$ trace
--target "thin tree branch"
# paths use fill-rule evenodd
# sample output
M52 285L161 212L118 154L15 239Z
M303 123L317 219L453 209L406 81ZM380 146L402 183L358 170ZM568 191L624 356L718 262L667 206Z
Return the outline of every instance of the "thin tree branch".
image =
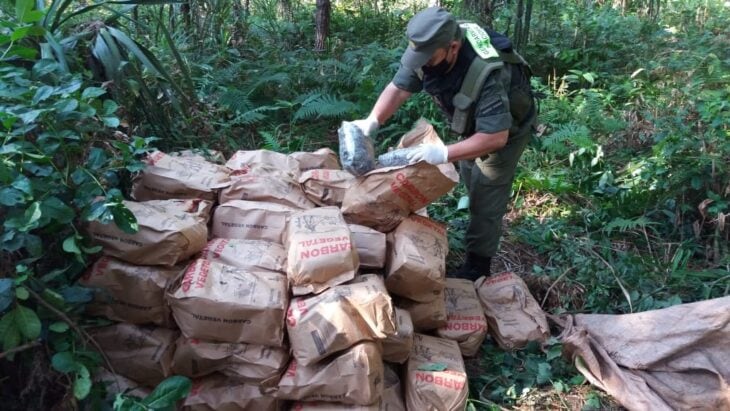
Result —
M43 299L42 297L29 287L26 287L30 295L40 304L51 311L65 322L75 331L81 336L85 346L88 341L97 349L104 360L108 368L112 373L116 374L111 362L103 350L95 339L79 326L64 313Z
M9 355L29 349L41 345L39 341L37 340L30 342L25 344L8 350L4 352L0 353L0 359L2 359Z

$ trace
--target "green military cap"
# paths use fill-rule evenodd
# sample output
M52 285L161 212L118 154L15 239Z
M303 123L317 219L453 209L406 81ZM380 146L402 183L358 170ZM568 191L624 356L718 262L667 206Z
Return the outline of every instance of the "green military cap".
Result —
M436 50L447 47L450 41L454 39L458 31L458 24L452 15L444 9L439 7L429 7L416 14L408 23L406 32L409 44L401 59L402 65L409 69L415 70L419 69L427 63Z

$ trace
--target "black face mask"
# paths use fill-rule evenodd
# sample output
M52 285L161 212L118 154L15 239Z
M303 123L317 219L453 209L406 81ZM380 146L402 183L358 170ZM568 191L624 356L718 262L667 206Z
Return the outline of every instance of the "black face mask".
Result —
M450 64L445 57L441 62L433 66L422 66L422 70L425 75L432 76L441 76L445 74L448 70L451 64Z
M448 55L449 57L448 51L443 60L439 63L435 65L431 66L424 65L421 69L425 75L432 76L442 76L447 73L452 63L448 61Z

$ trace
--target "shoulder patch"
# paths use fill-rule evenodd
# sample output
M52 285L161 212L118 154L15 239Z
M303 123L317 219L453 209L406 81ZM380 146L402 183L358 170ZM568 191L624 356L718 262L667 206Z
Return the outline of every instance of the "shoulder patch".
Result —
M474 23L463 23L459 26L466 32L466 38L479 56L483 59L487 59L497 57L499 57L499 54L492 44L488 33L480 26Z

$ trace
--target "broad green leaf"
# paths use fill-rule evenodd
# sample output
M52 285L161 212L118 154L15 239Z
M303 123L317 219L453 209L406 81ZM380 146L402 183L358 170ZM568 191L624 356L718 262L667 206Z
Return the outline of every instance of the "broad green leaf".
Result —
M22 216L17 216L6 220L4 224L5 228L14 228L21 232L26 232L38 227L38 221L41 217L42 214L39 202L34 202L26 209Z
M469 207L469 197L467 196L461 196L459 200L457 206L457 210L461 210L468 209Z
M113 203L109 204L112 211L113 219L116 225L124 232L129 234L133 234L137 232L139 228L136 218L132 212L121 203Z
M20 300L26 300L29 298L29 294L28 290L24 287L21 286L16 288L16 297Z
M50 330L57 333L62 333L66 331L70 328L68 324L64 322L60 321L59 321L51 324L50 323L49 330Z
M11 186L31 196L33 193L31 182L28 178L23 175L19 175L13 182Z
M23 22L26 23L34 23L39 21L43 19L44 15L43 11L37 10L32 10L24 16ZM43 28L39 26L35 26L36 30L38 29L42 29ZM42 31L37 35L43 34Z
M164 380L155 388L153 392L143 399L142 403L152 409L158 409L173 406L177 401L186 397L191 389L191 382L189 378L181 376L173 376Z
M2 343L3 351L7 351L18 346L21 340L21 334L15 322L15 311L14 310L5 314L0 321L0 338L2 338Z
M118 104L112 100L104 100L103 105L103 113L108 116L112 116L117 110L118 108Z
M31 26L26 26L24 27L20 27L12 31L10 38L10 40L14 42L19 40L22 39L27 36L31 28Z
M33 98L32 103L34 105L38 104L40 102L45 100L53 94L54 88L50 86L44 85L37 90Z
M51 363L53 368L58 371L64 373L69 373L78 370L78 365L72 353L67 351L62 352L58 352L53 355Z
M75 211L58 198L54 196L44 199L41 205L42 216L51 218L62 224L67 224L74 220L75 215Z
M73 389L74 395L77 399L81 400L87 397L90 391L92 383L88 375L86 376L81 376L77 377L74 383Z
M70 112L74 110L78 107L79 103L76 99L66 99L58 101L54 105L54 110L58 113L66 113Z
M34 110L30 110L24 113L18 115L18 116L25 124L29 124L35 121L41 113L42 113L46 110L41 110L38 109Z
M68 64L65 57L65 51L63 47L58 42L55 38L52 33L46 30L44 36L53 51L53 53L58 62L59 66L63 73L68 73L69 69ZM52 3L58 3L56 0ZM47 27L44 23L43 27Z
M70 304L85 303L89 302L93 300L94 294L92 290L88 288L77 286L71 286L63 288L59 291L65 302Z
M81 98L84 100L95 98L100 96L106 94L106 90L102 88L96 87L89 87L83 90Z
M0 189L0 204L7 206L13 206L21 203L25 200L23 194L19 191L13 188L7 187Z
M63 245L62 247L65 252L80 255L81 251L76 241L76 237L75 235L71 235L64 240Z
M43 245L42 241L39 236L31 234L25 233L23 237L24 246L29 253L30 253L31 257L39 257L43 252Z
M119 126L120 124L120 120L116 117L110 116L108 117L102 117L103 122L106 127L115 128Z
M88 247L81 246L81 248L85 253L90 254L94 254L99 252L102 251L103 247L99 245L96 246Z
M13 301L13 295L12 290L13 284L13 280L8 278L0 278L0 312L3 312ZM0 336L2 333L0 331Z
M89 155L86 163L88 168L92 170L97 170L101 168L106 164L107 160L107 156L104 150L97 147L92 147L89 152Z
M551 365L545 362L538 363L538 372L536 378L536 382L539 384L544 384L550 381L552 377Z
M41 328L41 323L36 313L31 309L21 305L18 305L14 311L15 313L15 322L22 335L27 339L34 340L40 336Z
M26 17L31 11L34 5L34 0L15 0L15 10L18 21L23 22Z

